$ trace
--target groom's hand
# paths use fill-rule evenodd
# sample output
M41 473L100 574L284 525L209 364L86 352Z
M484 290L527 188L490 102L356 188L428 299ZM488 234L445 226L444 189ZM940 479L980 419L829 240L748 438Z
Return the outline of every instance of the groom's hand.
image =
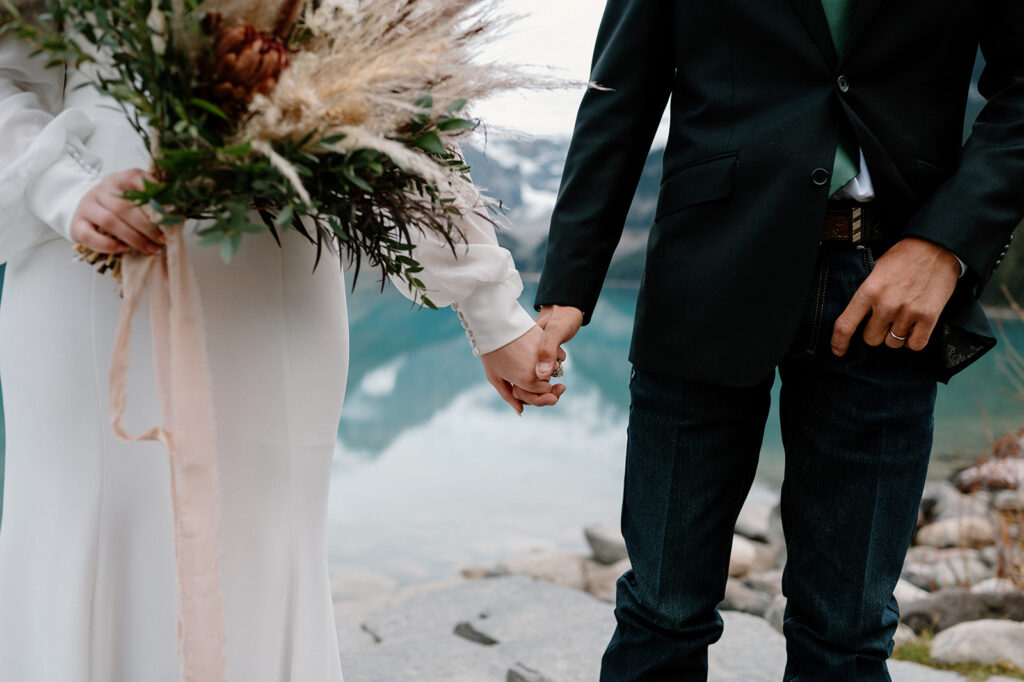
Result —
M955 255L947 249L926 240L910 237L898 242L879 258L875 267L856 292L852 300L835 324L831 345L834 355L841 356L848 350L851 338L866 317L863 338L869 346L878 346L884 343L891 348L906 347L917 352L924 349L937 323L939 316L951 297L961 273L961 267Z
M535 325L529 332L501 348L481 356L487 378L504 400L510 404L520 415L526 404L537 406L548 406L556 404L559 398L566 389L564 385L552 385L545 379L539 379L535 374L534 368L542 335L541 329Z
M583 318L583 312L577 308L570 306L554 306L543 306L537 318L537 324L544 330L537 356L537 360L535 369L537 378L545 381L549 379L554 371L557 363L565 359L565 352L561 349L562 345L572 339L582 326Z

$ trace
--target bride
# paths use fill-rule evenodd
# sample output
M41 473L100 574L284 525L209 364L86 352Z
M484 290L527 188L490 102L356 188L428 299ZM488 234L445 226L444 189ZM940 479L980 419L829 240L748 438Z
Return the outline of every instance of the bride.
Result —
M138 184L149 157L123 113L85 83L87 72L47 67L28 45L7 34L0 39L0 261L7 264L0 316L0 367L7 427L5 496L0 535L0 668L5 679L33 682L171 682L178 679L176 575L167 453L156 443L124 443L113 438L108 411L107 377L121 301L111 279L72 259L72 241L102 252L158 252L162 245L144 212L118 197ZM339 682L342 675L328 579L325 531L329 472L346 382L348 338L343 275L328 263L312 271L314 250L292 231L283 235L280 249L271 238L250 238L228 266L215 249L198 247L189 229L189 257L201 291L215 415L223 526L221 551L228 679L234 682ZM534 366L540 331L516 301L523 287L509 253L500 247L487 220L469 217L457 258L442 244L423 238L416 251L432 301L456 308L488 379L511 406L555 404L564 388L536 381ZM128 424L141 428L161 421L151 357L153 340L145 324L136 324L131 342L137 361L128 382Z

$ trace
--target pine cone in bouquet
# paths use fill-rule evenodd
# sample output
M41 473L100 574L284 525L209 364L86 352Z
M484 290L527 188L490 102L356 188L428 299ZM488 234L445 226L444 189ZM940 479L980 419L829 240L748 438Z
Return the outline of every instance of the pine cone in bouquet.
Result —
M223 28L221 17L216 14L207 15L205 28L213 37L212 70L209 87L211 102L217 106L234 122L244 115L256 94L266 94L272 89L289 62L287 47L282 39L271 33L259 30L246 23Z

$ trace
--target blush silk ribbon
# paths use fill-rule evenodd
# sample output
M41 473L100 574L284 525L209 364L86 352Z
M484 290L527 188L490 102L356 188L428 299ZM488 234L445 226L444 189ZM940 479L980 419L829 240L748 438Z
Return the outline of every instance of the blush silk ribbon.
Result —
M178 644L182 682L226 682L226 644L220 564L221 520L215 430L205 337L198 284L186 254L183 226L162 227L167 243L158 255L124 254L122 263L123 299L110 372L110 416L115 435L125 441L157 441L166 446L169 456L178 592ZM148 289L149 295L156 374L164 424L135 437L127 432L124 423L130 362L132 320Z

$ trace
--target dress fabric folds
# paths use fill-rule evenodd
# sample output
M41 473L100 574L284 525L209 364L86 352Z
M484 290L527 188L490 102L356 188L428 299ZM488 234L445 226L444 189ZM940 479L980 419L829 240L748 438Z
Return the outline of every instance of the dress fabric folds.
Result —
M166 450L156 443L124 443L113 437L108 408L108 374L121 301L113 280L74 260L68 230L77 202L107 173L149 165L143 144L121 111L82 83L83 73L45 68L27 45L0 37L0 262L8 262L0 313L0 368L7 432L4 506L0 531L0 678L30 682L177 682L180 673L177 652L177 602L169 471ZM230 266L222 263L218 249L199 247L190 228L188 253L201 293L216 424L222 508L222 570L229 682L341 682L342 673L329 584L326 544L327 491L349 364L344 277L327 257L314 271L315 250L294 231L283 234L281 249L268 235L248 236ZM492 351L531 329L532 319L516 302L523 286L506 251L498 247L490 224L468 220L458 267L441 246L424 242L425 282L437 304L460 303L477 333L478 352ZM146 305L134 319L126 424L136 434L160 422Z

